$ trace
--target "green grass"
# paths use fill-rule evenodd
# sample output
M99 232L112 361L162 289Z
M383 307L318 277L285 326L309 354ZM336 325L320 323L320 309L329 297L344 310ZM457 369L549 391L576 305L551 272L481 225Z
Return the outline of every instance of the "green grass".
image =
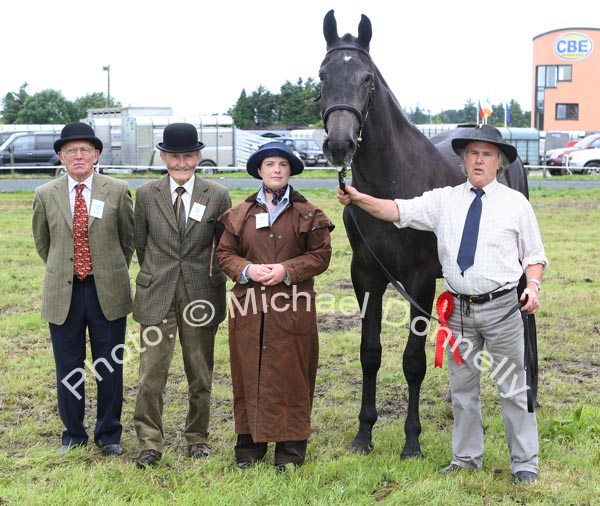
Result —
M138 359L135 344L139 338L139 326L129 318L122 442L126 456L106 460L93 445L58 456L61 427L56 405L54 366L47 324L38 317L44 268L34 248L30 229L32 192L0 194L0 420L0 505L125 505L265 504L288 505L376 504L407 505L596 504L600 489L598 477L600 469L600 254L598 234L600 219L600 190L534 190L531 196L551 264L545 275L538 320L540 367L540 477L535 486L514 487L508 468L509 460L495 386L485 373L482 391L486 437L484 468L478 472L443 476L435 472L451 458L452 412L442 400L448 386L447 368L433 369L433 334L427 340L428 371L421 394L422 459L400 460L407 392L401 366L407 328L384 324L382 333L383 357L377 384L379 419L374 429L374 452L363 457L346 450L356 431L360 406L359 317L349 278L350 250L341 219L341 210L332 190L304 191L306 196L325 210L338 227L333 233L333 256L330 269L318 278L321 353L307 462L302 468L277 476L270 465L270 452L265 463L241 472L235 468L232 448L234 439L226 324L221 327L217 336L210 440L214 454L204 461L191 461L185 457L186 442L182 434L187 406L186 382L178 346L165 396L164 428L168 449L159 467L141 472L132 463L138 452L132 416L137 384ZM86 419L93 431L96 386L88 375ZM399 317L403 302L390 290L385 299ZM248 192L232 191L233 203L240 202ZM135 261L131 269L132 281L139 269Z

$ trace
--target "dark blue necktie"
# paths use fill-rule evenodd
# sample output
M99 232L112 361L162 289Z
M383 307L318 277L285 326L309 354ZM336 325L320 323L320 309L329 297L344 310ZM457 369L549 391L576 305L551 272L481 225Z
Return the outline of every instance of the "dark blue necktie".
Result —
M481 198L485 193L483 189L477 188L470 188L476 195L468 210L465 222L457 260L458 264L461 269L461 274L464 275L464 271L473 265L477 243L482 207L482 203Z

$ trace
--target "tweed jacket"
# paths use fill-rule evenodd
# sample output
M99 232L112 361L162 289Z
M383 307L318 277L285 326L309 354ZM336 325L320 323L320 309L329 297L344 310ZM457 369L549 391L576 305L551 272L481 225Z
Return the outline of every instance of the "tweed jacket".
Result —
M98 298L104 316L110 321L126 316L132 309L132 299L129 268L134 249L133 236L134 227L132 198L127 183L111 177L93 173L91 199L105 202L101 218L89 216L88 231L93 271ZM41 306L42 318L51 323L61 325L66 319L70 308L73 284L74 264L73 221L68 192L68 180L66 175L36 188L34 199L32 225L34 241L38 253L46 265Z
M135 214L135 247L141 270L137 276L133 316L136 321L144 325L156 325L162 321L171 307L180 273L182 273L190 303L197 309L192 316L195 321L203 321L204 326L216 326L225 318L226 306L225 288L226 276L221 270L216 259L216 240L215 233L217 218L231 207L231 200L227 189L222 185L196 177L191 197L191 206L197 203L205 207L201 221L188 217L184 238L180 239L167 175L159 180L149 182L139 187L136 193Z

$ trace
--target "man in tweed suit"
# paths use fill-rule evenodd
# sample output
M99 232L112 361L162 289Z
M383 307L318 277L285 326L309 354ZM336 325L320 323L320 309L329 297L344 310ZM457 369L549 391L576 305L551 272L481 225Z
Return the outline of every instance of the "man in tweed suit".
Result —
M139 468L153 465L161 459L164 447L164 434L162 420L163 395L174 350L175 334L179 335L189 394L189 405L184 434L187 440L189 457L198 458L210 455L210 448L207 441L213 366L214 340L218 325L224 319L226 311L225 287L226 279L216 260L216 219L231 206L231 199L225 186L195 177L195 170L200 161L203 143L199 142L196 127L187 123L172 123L165 128L162 142L157 145L168 172L167 176L140 186L136 194L135 217L135 245L140 267L136 282L134 305L134 319L141 324L139 384L134 415L134 421L141 451L136 463Z
M127 183L94 172L94 167L104 146L88 124L72 123L65 126L53 147L67 170L66 175L37 188L35 192L32 225L36 249L46 265L41 308L42 319L48 321L56 366L59 413L65 429L62 435L61 453L72 447L85 445L89 437L83 421L85 404L84 389L87 327L93 361L92 371L96 378L98 394L94 442L102 448L104 455L119 455L123 453L119 443L122 430L120 419L123 397L123 351L127 314L133 309L128 268L133 254L133 208L132 199ZM79 253L75 247L80 231L77 225L77 208L83 214L82 231L87 220L86 247L87 268L83 273L78 268Z

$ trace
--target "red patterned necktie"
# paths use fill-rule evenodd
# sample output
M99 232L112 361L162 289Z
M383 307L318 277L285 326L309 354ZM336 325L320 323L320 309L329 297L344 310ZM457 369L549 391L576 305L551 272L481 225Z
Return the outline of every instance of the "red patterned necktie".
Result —
M84 279L92 272L92 266L88 233L88 215L86 201L82 194L85 184L78 184L76 187L76 192L74 210L73 226L74 242L74 269L79 281Z

